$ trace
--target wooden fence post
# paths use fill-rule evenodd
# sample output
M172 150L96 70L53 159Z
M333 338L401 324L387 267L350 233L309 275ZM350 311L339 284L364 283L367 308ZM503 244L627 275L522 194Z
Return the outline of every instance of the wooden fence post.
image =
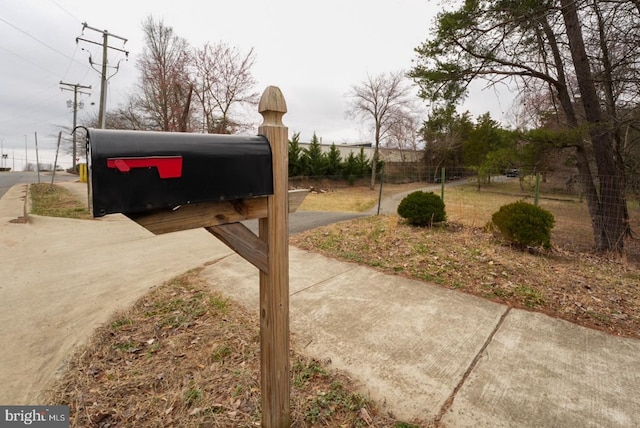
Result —
M289 332L289 268L288 235L288 129L282 122L282 117L287 111L285 100L279 88L269 85L262 95L259 105L259 111L264 120L257 132L268 139L271 145L274 194L268 197L267 208L267 217L259 219L259 238L266 242L268 257L268 273L260 270L260 324L261 346L261 389L262 427L290 427Z

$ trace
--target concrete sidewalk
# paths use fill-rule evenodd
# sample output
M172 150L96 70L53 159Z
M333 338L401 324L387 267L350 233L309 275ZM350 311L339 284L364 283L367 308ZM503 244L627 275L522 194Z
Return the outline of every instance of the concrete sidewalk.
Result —
M640 341L615 337L536 313L518 310L426 283L383 274L369 268L328 259L320 255L290 248L291 327L297 347L320 359L330 359L333 366L351 373L375 400L386 405L395 415L407 420L414 417L429 420L439 417L449 427L640 427ZM258 274L249 264L235 254L205 268L204 273L213 287L250 308L258 309Z
M535 313L514 309L422 282L380 273L371 269L290 248L291 329L296 346L319 359L330 359L333 367L345 370L362 383L365 392L403 420L440 418L447 427L640 427L640 341L612 336ZM47 383L72 349L80 344L118 308L126 308L153 286L191 268L214 261L203 270L211 286L253 310L258 310L258 271L201 229L156 237L121 216L109 216L99 221L79 221L32 216L27 224L8 223L20 214L21 189L15 188L0 201L0 296L3 333L0 337L0 404L32 404L37 391Z

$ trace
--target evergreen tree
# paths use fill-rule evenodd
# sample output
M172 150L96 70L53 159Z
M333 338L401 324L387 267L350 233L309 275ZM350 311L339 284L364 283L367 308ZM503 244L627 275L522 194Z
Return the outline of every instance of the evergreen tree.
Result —
M302 156L304 168L304 174L310 176L323 176L326 171L326 155L322 151L319 140L315 132L314 131L309 148L304 150Z
M343 172L345 176L351 180L357 175L357 163L356 156L351 151L346 159L343 163Z
M370 173L372 168L371 167L371 161L369 161L364 153L364 149L362 146L358 155L355 159L355 174L358 178L362 178L366 174Z
M638 45L639 35L640 1L593 2L512 0L460 1L438 14L429 39L416 49L418 56L414 68L409 74L420 87L420 96L432 104L448 106L460 103L465 97L472 81L483 79L491 86L513 79L515 87L528 91L549 91L549 100L557 111L557 123L567 129L583 131L583 139L567 141L565 147L573 157L590 216L597 250L623 252L625 238L631 234L629 215L625 192L624 149L628 142L625 133L626 111L636 106L640 79L628 77L637 76L640 69Z
M294 133L292 139L289 140L288 153L288 158L289 160L288 165L289 177L295 177L303 175L303 166L302 161L303 149L300 147L299 142L300 132Z
M463 145L465 166L466 166L478 172L478 185L482 181L489 181L491 175L499 173L499 160L504 156L496 154L507 148L506 135L497 122L491 118L489 113L485 113L478 118L476 124L469 134L467 139Z
M326 175L332 177L339 176L342 170L342 158L340 152L337 148L335 144L332 144L329 152L326 158Z

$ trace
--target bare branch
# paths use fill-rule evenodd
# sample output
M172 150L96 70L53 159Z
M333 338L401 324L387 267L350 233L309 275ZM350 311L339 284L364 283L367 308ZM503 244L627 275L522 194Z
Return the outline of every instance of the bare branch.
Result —
M346 95L350 98L347 116L353 118L358 118L372 126L375 144L373 162L371 188L375 186L375 177L379 153L380 144L387 138L395 125L405 120L413 109L410 88L406 83L404 71L374 76L368 75L367 80L357 85L352 86L351 91Z

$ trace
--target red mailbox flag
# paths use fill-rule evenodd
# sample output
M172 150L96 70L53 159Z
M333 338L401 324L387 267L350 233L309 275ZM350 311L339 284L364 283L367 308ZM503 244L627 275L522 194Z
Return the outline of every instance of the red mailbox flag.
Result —
M182 156L153 156L149 157L134 157L112 158L107 159L107 167L116 169L121 172L128 172L133 168L145 168L156 167L158 170L160 178L164 179L171 178L178 178L182 176Z

